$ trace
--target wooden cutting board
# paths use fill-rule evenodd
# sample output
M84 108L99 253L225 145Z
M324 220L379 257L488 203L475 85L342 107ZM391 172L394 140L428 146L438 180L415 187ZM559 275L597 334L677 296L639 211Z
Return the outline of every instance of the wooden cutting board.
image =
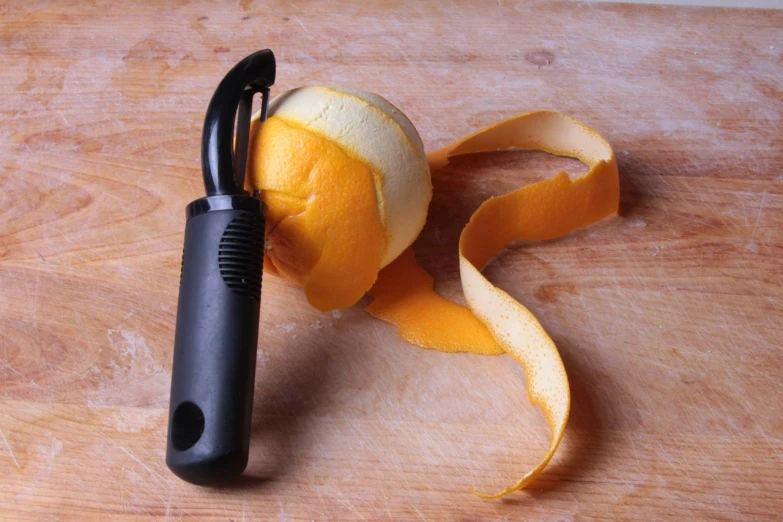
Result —
M236 5L184 2L13 3L0 7L0 142L0 520L75 520L212 518L219 520L372 520L771 519L783 510L783 415L781 411L783 344L783 12L624 5L487 2L242 2ZM500 501L479 500L468 487L491 492L511 483L538 461L550 435L541 414L528 403L522 369L509 358L442 354L409 346L358 307L324 314L309 308L299 288L269 276L264 285L251 460L243 481L220 489L197 488L174 477L164 465L167 409L185 205L201 195L199 140L204 111L218 81L238 59L269 46L279 59L276 93L303 84L343 84L381 93L409 115L430 150L507 116L543 107L568 113L601 130L619 154L622 189L622 215L549 243L516 245L503 251L486 270L488 277L532 309L559 345L573 389L573 410L565 439L552 464L531 488ZM456 240L465 222L483 199L565 170L584 172L577 162L533 153L501 153L455 160L450 168L435 174L430 220L415 249L445 296L460 300Z

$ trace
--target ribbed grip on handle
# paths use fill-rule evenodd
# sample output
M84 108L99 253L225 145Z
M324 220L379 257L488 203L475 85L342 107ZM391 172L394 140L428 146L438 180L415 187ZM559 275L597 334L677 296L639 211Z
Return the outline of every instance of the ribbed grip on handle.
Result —
M174 473L183 479L196 484L214 484L240 475L247 465L255 372L262 272L264 219L259 201L247 196L233 196L229 199L205 198L197 202L197 214L189 216L186 230L175 339L166 463Z

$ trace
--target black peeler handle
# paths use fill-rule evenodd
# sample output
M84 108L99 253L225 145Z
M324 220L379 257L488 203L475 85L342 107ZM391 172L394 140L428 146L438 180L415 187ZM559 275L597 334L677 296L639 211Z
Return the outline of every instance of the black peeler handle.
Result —
M246 57L229 72L217 87L207 110L202 137L202 170L207 196L188 205L177 317L171 389L166 465L180 478L196 484L215 484L238 476L244 471L248 460L258 332L262 275L264 219L262 202L243 190L253 95L260 92L263 96L262 119L266 118L269 90L275 79L275 60L271 51L263 50Z

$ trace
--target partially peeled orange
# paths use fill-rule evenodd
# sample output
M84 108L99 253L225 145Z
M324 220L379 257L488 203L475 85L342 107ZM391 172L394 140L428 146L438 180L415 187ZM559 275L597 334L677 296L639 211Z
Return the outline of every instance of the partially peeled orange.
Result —
M404 114L378 95L346 88L304 87L281 94L270 105L268 119L260 126L254 120L249 158L249 181L253 187L260 188L267 207L267 267L304 287L308 301L321 311L354 305L371 288L380 270L400 255L418 236L424 225L432 192L429 167L420 137L412 124Z

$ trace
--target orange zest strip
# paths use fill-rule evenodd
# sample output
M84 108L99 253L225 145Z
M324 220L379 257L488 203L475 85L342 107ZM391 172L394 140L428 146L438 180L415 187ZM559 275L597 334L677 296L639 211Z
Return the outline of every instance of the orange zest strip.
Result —
M543 411L551 431L550 445L538 464L515 484L494 494L473 493L482 498L499 498L525 487L547 466L561 441L570 411L570 392L566 372L554 343L530 311L507 294L490 283L480 272L485 263L508 243L517 240L541 240L552 239L616 213L619 205L619 177L615 155L611 147L599 133L576 120L555 112L539 111L521 115L495 124L429 154L428 158L432 171L444 167L452 156L498 150L539 150L558 155L577 158L591 168L584 176L572 181L565 172L484 202L474 214L461 234L459 248L461 281L468 308L451 303L434 292L431 277L417 265L410 249L381 271L370 293L375 299L367 308L371 314L396 326L402 338L419 346L449 352L466 351L485 354L507 353L521 364L525 371L530 401Z

